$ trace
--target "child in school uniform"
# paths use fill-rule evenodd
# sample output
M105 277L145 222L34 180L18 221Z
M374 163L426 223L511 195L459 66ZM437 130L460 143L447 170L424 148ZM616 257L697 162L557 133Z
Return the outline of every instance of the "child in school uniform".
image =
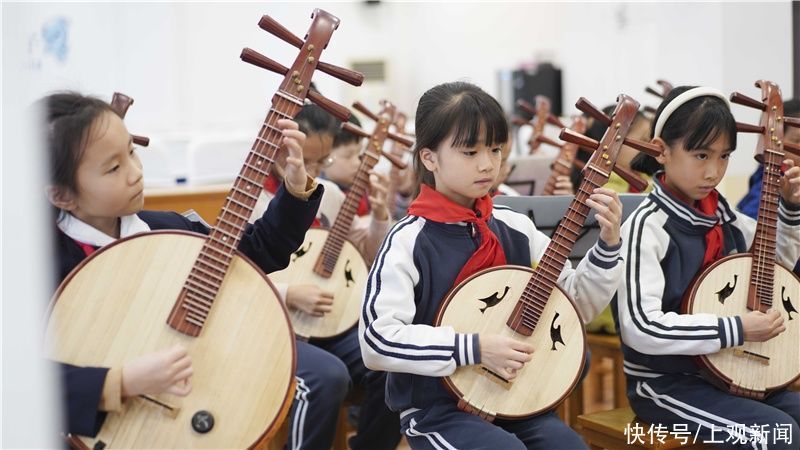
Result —
M92 253L116 240L141 232L165 229L178 229L208 234L209 230L204 224L191 221L175 212L144 211L142 167L129 134L121 119L105 101L71 92L51 94L40 101L46 120L46 143L51 162L51 178L47 190L48 199L58 211L54 226L55 261L58 283ZM60 363L66 409L66 432L94 437L101 427L107 412L119 411L126 398L143 394L167 393L184 397L191 392L191 357L182 345L134 358L119 367L80 367ZM317 210L322 192L306 174L301 159L304 136L293 121L281 120L277 124L283 133L282 143L290 151L286 163L286 182L278 191L274 205L246 230L238 248L266 273L286 268L291 254L300 246Z
M551 412L522 421L496 420L492 423L457 408L457 402L443 386L441 377L451 375L457 367L478 363L510 380L540 350L507 337L490 334L457 334L451 326L432 327L435 314L445 296L460 281L479 270L507 263L528 267L540 259L549 241L526 216L493 204L489 193L499 172L503 146L508 142L508 125L498 101L470 83L456 82L436 86L421 96L416 115L414 160L420 192L409 208L409 215L397 223L384 241L371 270L363 301L359 330L362 354L368 367L389 372L387 383L387 403L401 418L401 429L413 449L472 448L533 449L586 448L580 437ZM619 227L622 206L613 191L599 188L592 193L587 204L596 209L601 228L600 239L575 270L567 263L558 281L576 302L584 321L589 320L609 302L621 278Z
M392 450L400 440L397 415L386 407L384 397L385 374L368 370L362 361L356 330L354 329L338 337L324 340L298 341L298 356L297 373L298 391L290 412L291 423L287 449L322 449L331 447L341 406L352 383L364 387L364 396L358 420L357 433L348 442L353 450ZM307 137L303 152L306 168L311 176L317 177L322 169L332 166L331 152L334 139L339 131L339 121L316 105L306 104L295 119ZM348 236L360 251L369 251L370 245L376 249L388 229L388 213L386 209L385 189L372 177L371 184L372 225L366 227L355 225ZM297 308L310 314L323 315L330 310L334 295L313 284L299 284L275 283L276 289L289 308ZM313 226L331 227L346 197L335 183L317 178L325 187L318 216ZM254 210L254 217L261 209L271 206L273 186L267 185ZM385 223L374 219L376 212L385 212Z
M755 221L733 210L725 198L715 190L725 173L731 152L737 147L736 125L726 96L713 88L681 86L671 91L659 107L655 117L652 140L664 152L656 159L664 168L654 176L654 189L622 226L623 250L626 267L625 278L612 305L621 338L628 397L633 411L645 422L674 429L689 429L701 441L716 441L721 448L798 449L800 394L786 391L778 392L761 401L735 396L719 389L700 376L691 355L713 354L723 348L739 346L746 341L765 341L785 330L783 320L775 309L767 313L755 311L737 317L720 317L710 314L680 314L682 300L693 279L706 267L723 256L747 251L753 238ZM800 168L787 159L778 214L777 254L779 262L794 264L800 251ZM772 442L778 424L784 424L794 442ZM786 351L798 351L796 346Z

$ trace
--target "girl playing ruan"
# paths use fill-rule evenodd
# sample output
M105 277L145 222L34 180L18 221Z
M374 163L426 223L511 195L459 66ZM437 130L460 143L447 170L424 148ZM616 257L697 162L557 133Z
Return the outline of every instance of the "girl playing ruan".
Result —
M121 238L150 230L175 229L208 234L209 230L204 224L191 221L175 212L144 211L142 166L124 122L105 101L75 93L66 92L48 95L40 102L46 121L44 133L51 164L51 178L47 190L49 201L58 210L54 225L56 270L59 282L91 254ZM121 412L125 399L140 395L165 393L186 397L191 391L192 362L187 350L179 345L127 360L119 367L80 367L60 363L66 410L66 429L68 433L92 436L97 434L108 412ZM316 213L323 188L311 188L302 161L302 145L306 138L293 121L282 120L277 123L283 131L282 143L289 151L286 166L285 186L281 186L272 205L254 225L248 227L238 248L267 274L288 266L289 257L302 243Z
M401 414L401 429L413 449L472 448L533 449L586 448L580 437L551 412L529 419L515 421L498 419L491 423L459 409L456 401L443 387L441 377L451 375L458 366L481 364L510 381L538 349L504 336L489 334L457 334L452 327L432 327L435 314L448 291L471 274L489 267L507 264L529 267L542 257L549 241L526 216L493 204L490 192L500 169L503 146L508 142L508 127L499 103L476 86L461 82L438 85L421 96L416 115L415 167L420 188L405 217L393 227L379 251L371 271L364 298L359 329L361 348L365 363L371 369L387 371L387 401L391 409ZM558 281L577 303L584 321L590 320L610 301L622 275L619 232L621 205L615 193L599 187L587 203L596 210L601 230L600 239L575 270L567 263Z

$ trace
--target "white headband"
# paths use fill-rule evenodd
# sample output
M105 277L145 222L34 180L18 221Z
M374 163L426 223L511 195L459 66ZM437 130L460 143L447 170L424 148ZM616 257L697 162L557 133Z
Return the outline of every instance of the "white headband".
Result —
M730 109L730 103L727 97L720 91L716 89L708 87L697 87L688 90L674 98L662 111L654 128L654 137L660 137L663 128L668 118L672 115L674 111L687 102L695 98L705 96L710 96L717 97L723 100Z

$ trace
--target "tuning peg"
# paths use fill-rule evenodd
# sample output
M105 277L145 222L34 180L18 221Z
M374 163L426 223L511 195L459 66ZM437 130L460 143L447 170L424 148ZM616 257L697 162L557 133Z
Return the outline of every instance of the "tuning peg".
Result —
M664 94L667 95L673 89L673 85L669 82L665 80L661 79L660 79L656 81L658 82L656 83L662 86Z
M783 117L783 119L785 126L800 128L800 118L790 117Z
M354 86L361 86L364 80L364 76L362 73L330 64L323 62L319 62L317 68L321 71L327 74L343 81Z
M749 97L743 94L737 92L731 93L730 100L731 102L746 106L764 111L766 110L767 106L762 102L758 100Z
M277 73L281 75L286 75L288 68L277 62L249 48L244 48L239 56L243 61L264 69Z
M764 134L765 129L763 126L759 126L737 122L736 123L737 132Z
M359 101L353 102L353 108L360 112L374 121L377 122L380 120L379 116L368 109L364 104Z
M784 150L797 156L800 157L800 145L798 145L786 142L783 142L783 146Z
M560 128L564 128L566 127L560 119L556 116L552 114L549 114L547 118L547 122Z
M625 138L623 141L624 144L634 148L639 151L647 154L654 157L661 155L661 149L657 145L629 138Z
M132 140L134 144L144 147L150 146L149 145L150 139L147 137L136 135L131 135Z
M383 150L381 150L381 154L389 160L392 164L393 165L399 169L402 170L406 169L407 165L398 157L390 153Z
M298 48L302 47L304 41L290 31L268 15L263 15L259 22L259 27L268 32L290 44Z
M663 99L664 97L661 93L652 88L648 86L648 87L645 88L645 92L646 92L653 95Z
M367 138L371 137L371 134L365 131L359 127L349 122L343 122L341 128L346 131L363 138Z
M404 136L399 135L391 132L389 132L387 136L390 139L407 147L411 147L413 146L415 141Z
M563 147L564 144L558 142L544 135L539 135L535 137L539 142L543 143L559 148Z
M580 97L576 103L576 107L588 115L605 124L609 126L612 122L611 117L604 113L587 99L584 97Z
M599 146L599 142L567 128L565 128L560 131L559 138L564 141L568 142L591 149L597 149Z
M649 106L644 106L644 112L655 115L657 113L657 109L653 107Z
M111 103L110 104L113 110L122 118L124 118L130 106L134 103L133 99L126 95L118 92L115 92L112 97Z
M309 100L316 104L327 111L338 119L343 122L347 122L352 112L347 108L329 99L318 92L313 90L309 90L307 95Z
M517 101L517 105L523 110L528 113L532 115L536 115L536 110L535 106L528 102L522 99L518 99Z

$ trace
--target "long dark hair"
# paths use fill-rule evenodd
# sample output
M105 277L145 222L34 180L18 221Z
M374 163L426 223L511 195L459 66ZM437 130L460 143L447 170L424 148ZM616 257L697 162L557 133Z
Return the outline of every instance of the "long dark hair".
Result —
M415 196L419 193L420 185L424 184L435 187L434 175L421 163L420 150L426 148L436 152L445 139L452 135L451 145L462 147L475 147L482 131L485 131L484 142L487 146L508 142L508 124L501 106L494 98L475 85L465 82L451 82L435 86L423 94L419 101L415 118L415 130L416 140L413 152L413 159L416 178Z
M677 142L682 140L684 148L691 150L705 147L711 144L721 136L726 136L731 149L735 149L737 144L737 134L735 120L730 109L725 101L715 96L701 96L693 99L683 104L674 111L665 122L659 137L669 146L673 146ZM656 159L641 152L631 162L632 169L648 173L652 173L663 168ZM677 96L696 86L681 86L672 89L659 106L653 121L654 125L651 130L651 139L654 138L655 126L665 107Z

